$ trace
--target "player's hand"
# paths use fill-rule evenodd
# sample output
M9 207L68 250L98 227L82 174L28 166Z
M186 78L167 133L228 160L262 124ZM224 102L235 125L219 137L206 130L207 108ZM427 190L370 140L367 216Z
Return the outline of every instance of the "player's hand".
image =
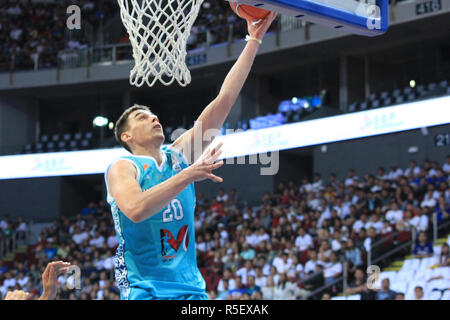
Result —
M189 178L194 182L201 181L207 179L217 182L223 182L223 179L213 174L212 171L217 169L225 163L222 161L216 162L216 161L222 152L221 148L224 143L219 143L215 148L211 150L208 148L200 157L196 162L185 170L189 174Z
M262 40L262 39L270 26L277 16L278 14L275 12L271 12L266 18L259 20L255 22L251 20L247 20L248 32L250 36Z
M31 296L30 294L21 290L15 290L13 291L9 291L6 296L5 299L6 300L30 300Z
M42 276L43 292L39 300L51 300L55 299L57 291L57 277L67 272L69 267L70 267L70 263L65 262L61 261L55 261L57 262L52 262L48 264Z

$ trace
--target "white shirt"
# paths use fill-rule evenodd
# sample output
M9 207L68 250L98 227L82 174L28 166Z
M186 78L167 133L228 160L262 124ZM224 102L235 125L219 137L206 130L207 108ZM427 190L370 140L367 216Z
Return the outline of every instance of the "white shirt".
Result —
M103 267L108 270L112 270L114 266L114 259L113 257L109 257L105 259L103 263Z
M331 247L332 251L339 251L341 249L341 245L339 241L335 239L334 238L331 242Z
M246 236L246 241L249 245L254 246L256 245L256 236L253 232L253 234L249 235Z
M72 236L73 241L77 244L81 244L84 240L88 239L88 234L85 232L77 234L76 234Z
M305 234L303 237L299 235L296 239L295 242L295 246L299 248L300 251L303 251L308 249L308 245L309 247L313 247L313 242L312 238L309 234Z
M258 244L262 242L270 239L269 235L266 233L262 234L264 235L256 235L255 238L255 243Z
M236 271L236 276L240 276L242 280L242 284L246 285L247 283L247 275L256 276L254 269L249 270L248 271L246 267L243 267Z
M236 284L235 279L231 278L228 281L228 290L234 290L236 288ZM219 293L225 290L223 283L223 279L222 278L219 282L217 289Z
M365 227L365 223L361 220L357 220L353 225L352 229L354 230L354 231L359 233L362 228Z
M3 221L0 221L0 229L6 229L8 225L6 221L5 220L1 220Z
M118 244L118 240L117 236L113 235L112 235L108 237L107 243L109 248L113 248Z
M326 278L333 277L342 272L342 264L339 262L337 262L333 264L324 269L324 277Z
M16 279L14 278L10 278L12 279L5 279L3 283L3 286L6 288L10 287L14 287L16 284Z
M449 173L450 173L450 163L444 163L443 167L442 168L444 172Z
M25 222L22 222L17 229L17 231L27 231L27 226Z
M403 175L403 173L402 169L398 168L396 171L392 171L392 169L389 173L388 178L390 180L394 180L398 178L398 177Z
M261 288L265 286L266 286L267 281L267 277L263 276L255 278L255 284Z
M305 274L309 274L311 272L315 273L315 268L318 262L318 260L314 261L311 259L306 262L304 270Z
M224 202L228 200L228 195L226 194L222 195L224 196L217 195L216 200L219 202Z
M404 171L404 175L406 176L410 176L409 175L411 171L412 170L413 170L413 175L416 176L420 173L421 170L420 169L418 166L414 167L413 169L409 168L409 167Z
M385 217L389 222L390 224L394 224L399 221L403 219L403 211L401 210L392 210L392 209L387 212Z
M97 248L101 248L103 245L105 241L104 237L103 236L99 236L98 238L91 239L89 243L92 246L96 246Z
M429 219L428 218L426 215L420 215L422 216L417 216L415 217L410 220L410 224L415 227L418 231L426 231L428 228Z
M422 201L421 206L422 208L427 207L435 207L437 202L436 203L436 199L432 198L430 199L426 199Z
M366 230L367 230L371 227L375 228L376 232L379 233L383 227L383 223L382 221L372 222L374 221L369 221L366 225Z

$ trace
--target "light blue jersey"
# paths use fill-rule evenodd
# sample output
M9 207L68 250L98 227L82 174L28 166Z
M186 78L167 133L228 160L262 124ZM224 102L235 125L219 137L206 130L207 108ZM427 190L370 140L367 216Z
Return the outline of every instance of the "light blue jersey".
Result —
M121 299L147 299L195 297L199 299L207 299L205 282L197 266L194 223L195 197L194 184L190 184L170 202L167 207L143 222L135 223L125 216L109 193L107 200L111 207L116 233L119 239L119 245L116 252L115 263L115 272L116 284L121 291ZM163 155L163 161L159 167L154 158L146 156L124 156L111 163L105 173L106 185L108 186L107 175L112 164L118 160L130 161L137 169L137 180L143 192L161 183L175 175L189 165L182 154L168 145L161 148Z

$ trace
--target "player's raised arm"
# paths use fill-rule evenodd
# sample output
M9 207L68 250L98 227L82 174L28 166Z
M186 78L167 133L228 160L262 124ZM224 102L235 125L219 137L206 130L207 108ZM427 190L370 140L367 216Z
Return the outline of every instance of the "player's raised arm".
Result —
M125 160L119 160L112 165L108 173L108 185L111 195L115 200L121 211L131 220L136 223L144 221L160 211L165 207L192 182L200 181L208 179L218 182L222 182L222 178L215 176L212 171L222 166L224 161L216 162L222 151L220 150L221 144L211 150L207 150L193 165L183 170L179 173L163 182L145 191L142 190L139 184L136 180L136 170L133 164Z
M257 40L249 40L240 56L229 72L224 81L218 96L206 107L197 120L192 129L191 129L174 142L173 146L181 150L191 162L195 162L202 151L193 150L193 138L199 136L203 139L205 131L212 129L220 130L224 123L231 109L235 103L252 67L258 48L260 44L258 40L262 39L273 21L276 17L278 13L270 13L267 17L256 24L247 19L248 30L250 37ZM208 147L212 140L210 141L203 141L202 146L202 150Z

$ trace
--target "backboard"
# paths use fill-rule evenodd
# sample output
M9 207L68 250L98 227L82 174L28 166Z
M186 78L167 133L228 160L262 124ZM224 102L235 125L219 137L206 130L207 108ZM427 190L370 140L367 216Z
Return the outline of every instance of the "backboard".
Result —
M387 31L389 21L388 10L389 0L232 0L240 4L246 4L305 20L314 23L327 26L350 33L367 36L374 36L382 34Z

